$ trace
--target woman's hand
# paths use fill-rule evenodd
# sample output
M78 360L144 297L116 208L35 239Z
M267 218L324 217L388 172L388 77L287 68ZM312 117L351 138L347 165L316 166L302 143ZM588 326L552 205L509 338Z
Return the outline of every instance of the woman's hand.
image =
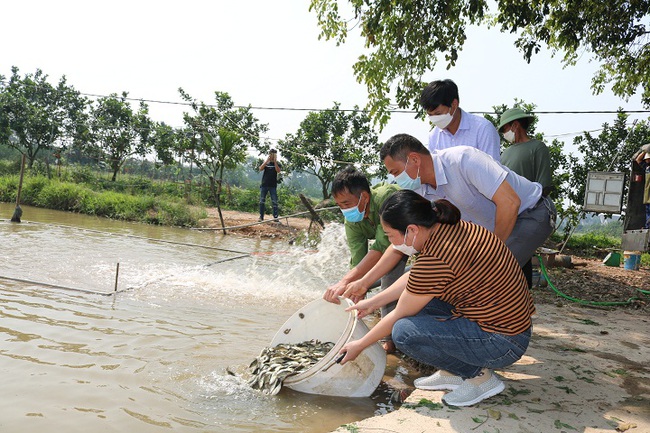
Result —
M374 303L372 298L366 299L358 302L354 305L349 307L344 311L350 311L357 310L357 317L360 319L370 314L381 306Z
M343 347L339 353L345 353L344 358L340 362L341 366L350 361L354 361L358 356L365 348L359 341L360 340L356 340L348 343Z

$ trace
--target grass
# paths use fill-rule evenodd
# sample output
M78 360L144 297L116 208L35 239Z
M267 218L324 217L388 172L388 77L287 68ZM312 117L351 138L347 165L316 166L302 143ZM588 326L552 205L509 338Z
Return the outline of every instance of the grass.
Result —
M621 238L608 234L596 231L571 235L565 247L567 252L578 256L591 258L604 259L603 251L609 251L616 250L621 251ZM564 243L560 234L556 232L549 239L549 243L555 245L560 245ZM641 255L641 266L650 267L650 254L646 252Z
M62 171L61 178L49 178L43 175L25 175L20 203L50 209L74 212L122 220L163 225L191 227L197 226L199 220L207 216L206 207L215 207L215 201L209 187L196 182L192 185L174 182L155 181L137 176L123 175L114 182L104 176L83 167ZM222 209L256 213L259 212L259 189L244 189L233 187L224 187L220 200ZM278 199L281 215L287 215L304 211L304 207L298 193L288 188L278 187ZM15 202L18 186L19 176L15 174L0 175L0 202ZM321 212L321 218L327 221L341 218L340 213ZM266 204L266 213L271 213L271 199L267 195Z
M21 203L29 205L51 209L74 212L105 217L114 219L164 225L192 227L197 225L199 219L204 218L208 215L204 209L189 206L178 198L166 196L158 196L149 194L135 195L110 191L95 191L85 185L49 179L43 176L25 177L21 197ZM7 202L15 201L18 181L18 176L0 177L0 201Z

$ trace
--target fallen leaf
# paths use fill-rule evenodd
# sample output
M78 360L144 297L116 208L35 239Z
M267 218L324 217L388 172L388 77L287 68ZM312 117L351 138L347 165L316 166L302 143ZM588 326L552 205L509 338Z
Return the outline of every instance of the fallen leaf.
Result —
M637 425L633 423L626 422L624 423L619 423L617 427L616 426L616 431L621 432L628 431L626 430L632 429L637 427Z
M501 412L497 410L489 409L488 408L488 413L489 417L495 419L495 420L499 420L501 417Z

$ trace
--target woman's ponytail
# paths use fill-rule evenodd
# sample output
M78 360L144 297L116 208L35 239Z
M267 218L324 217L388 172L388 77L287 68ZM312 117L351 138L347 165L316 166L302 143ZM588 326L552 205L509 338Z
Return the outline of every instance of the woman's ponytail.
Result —
M461 218L461 214L459 209L449 201L444 199L441 199L431 203L431 207L433 211L436 216L437 222L444 224L456 224Z

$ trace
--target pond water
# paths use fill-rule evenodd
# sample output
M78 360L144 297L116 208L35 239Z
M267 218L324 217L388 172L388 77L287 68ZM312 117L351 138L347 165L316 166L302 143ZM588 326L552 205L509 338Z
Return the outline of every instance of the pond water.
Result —
M391 390L383 384L370 398L339 398L302 394L284 388L277 396L266 396L248 387L244 378L227 374L226 369L245 375L249 363L267 346L284 321L303 305L322 296L323 290L346 271L349 258L341 225L328 225L317 252L276 240L263 240L191 230L135 224L24 206L22 223L9 223L15 205L0 203L0 267L0 363L3 397L0 401L0 432L40 432L58 430L69 432L223 432L329 432L344 424L394 409L389 400ZM410 370L390 355L386 376L409 383Z

